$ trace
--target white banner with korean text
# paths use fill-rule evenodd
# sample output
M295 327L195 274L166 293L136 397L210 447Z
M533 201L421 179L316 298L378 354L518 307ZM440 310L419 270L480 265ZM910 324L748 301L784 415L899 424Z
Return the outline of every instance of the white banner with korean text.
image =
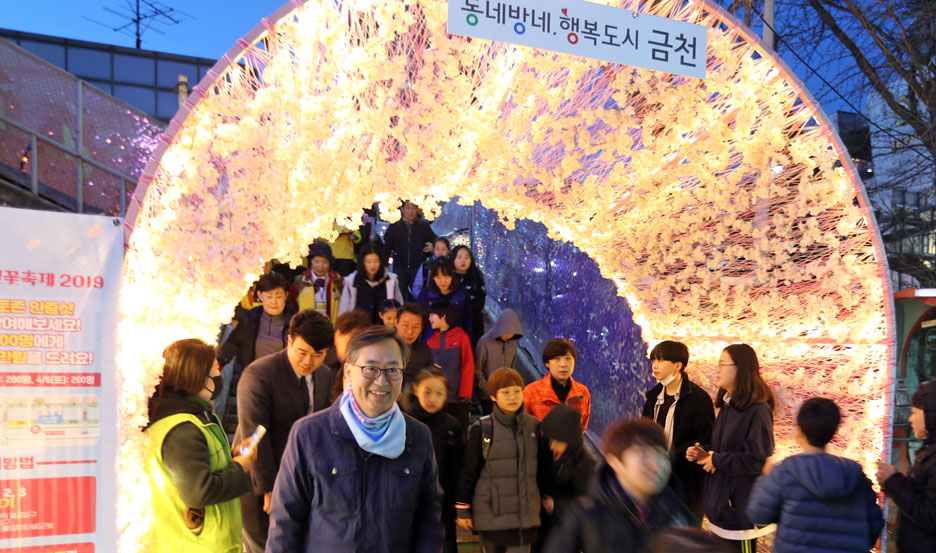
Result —
M706 71L707 28L703 26L580 0L448 0L448 33L503 42L704 79Z
M123 261L123 221L109 217L0 208L0 353L0 553L89 553L113 551L116 543L115 512L116 416L114 359L118 293Z

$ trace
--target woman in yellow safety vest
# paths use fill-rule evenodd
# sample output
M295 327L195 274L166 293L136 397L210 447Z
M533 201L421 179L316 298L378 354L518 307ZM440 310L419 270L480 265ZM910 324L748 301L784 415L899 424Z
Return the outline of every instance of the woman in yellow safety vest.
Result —
M146 466L152 497L152 532L150 547L152 551L170 553L186 552L237 553L242 552L240 504L237 499L251 490L251 484L247 472L256 457L256 448L246 455L232 456L230 447L217 415L213 412L210 401L220 394L222 381L214 347L198 339L183 339L170 344L163 352L165 362L162 380L149 402L149 423L143 431L147 437Z

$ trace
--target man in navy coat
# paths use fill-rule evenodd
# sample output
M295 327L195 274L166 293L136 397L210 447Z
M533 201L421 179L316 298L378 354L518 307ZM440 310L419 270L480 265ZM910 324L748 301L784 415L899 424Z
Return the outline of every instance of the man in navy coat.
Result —
M400 395L408 353L407 345L392 328L373 326L355 335L348 345L343 370L348 387L332 407L298 421L291 432L273 492L267 553L359 552L414 553L441 553L444 531L440 521L442 496L429 428L400 411L396 402Z

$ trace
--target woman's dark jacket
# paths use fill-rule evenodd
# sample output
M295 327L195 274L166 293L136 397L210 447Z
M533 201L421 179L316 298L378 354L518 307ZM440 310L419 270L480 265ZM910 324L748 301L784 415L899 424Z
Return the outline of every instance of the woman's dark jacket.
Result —
M549 533L544 550L547 553L602 553L616 551L642 553L646 551L648 541L651 535L665 528L686 526L693 522L692 517L675 492L669 488L665 488L662 493L651 500L643 518L633 501L620 485L612 469L603 463L598 470L593 489L590 495L576 502L559 524Z
M702 500L706 474L699 464L686 460L686 450L696 443L705 444L711 442L715 416L712 399L707 392L692 382L683 374L679 392L679 401L675 403L672 445L670 451L673 472L680 481L684 494L684 501L691 511L700 519L702 512ZM659 383L646 393L646 399L642 413L644 417L653 419L655 407L659 394L663 392L663 386Z
M883 526L883 517L870 481L857 462L825 453L801 453L787 458L773 468L770 474L758 478L746 508L749 518L755 523L764 525L777 523L778 527L773 549L774 553L867 553L876 542Z
M478 341L484 333L484 321L483 312L486 301L486 292L484 278L480 270L473 265L465 275L460 274L456 274L457 280L459 284L468 294L471 306L472 318L471 328L463 328L469 334L472 344L476 345Z
M405 414L406 448L398 458L392 459L368 453L359 447L340 410L339 403L327 409L302 418L293 425L273 491L266 553L438 553L442 547L444 532L440 521L442 496L429 428Z
M196 508L225 502L239 497L252 491L249 477L240 464L233 462L221 471L211 472L208 444L202 431L192 422L183 422L174 427L164 438L161 452L164 464L179 491L180 498L190 507ZM196 397L188 397L168 391L159 397L155 394L149 401L149 425L175 414L191 414L206 424L216 424L219 430L222 426L208 403Z
M433 280L421 290L417 300L427 312L432 305L441 300L448 301L456 317L456 321L447 321L451 327L457 326L462 328L470 338L473 321L471 303L468 293L465 289L458 285L454 278L451 286L452 290L447 294L442 294ZM428 338L434 331L429 326L425 324L424 338Z
M922 384L920 389L923 396L925 426L927 437L907 475L896 473L883 482L883 490L894 502L899 510L897 537L897 549L902 553L931 553L936 551L936 382Z
M707 444L705 450L714 452L712 462L717 471L707 475L703 501L705 515L712 523L725 530L744 530L753 529L754 525L744 512L756 478L762 473L767 458L771 456L774 448L773 413L768 403L757 403L740 410L728 404L721 407L715 422L711 444Z
M246 367L256 359L255 348L260 326L260 321L264 311L261 305L250 310L244 315L223 345L219 348L218 355L219 364L223 367L236 357L241 367ZM289 325L292 318L295 314L295 310L288 301L283 313L285 317L283 328L283 344L286 344Z

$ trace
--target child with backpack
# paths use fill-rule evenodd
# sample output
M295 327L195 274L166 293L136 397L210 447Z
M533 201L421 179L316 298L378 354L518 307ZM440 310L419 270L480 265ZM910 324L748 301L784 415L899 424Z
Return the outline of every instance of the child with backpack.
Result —
M401 402L403 410L427 426L431 430L433 444L439 475L440 484L443 490L442 523L445 529L445 537L443 553L453 553L457 551L455 516L455 491L459 476L462 458L464 451L463 432L458 420L444 410L448 393L448 381L444 373L436 366L420 370L413 382L412 391L406 392Z
M471 427L456 495L456 521L460 526L479 532L482 549L485 553L527 553L535 540L540 522L540 496L537 484L537 467L540 454L539 422L522 410L523 380L518 372L509 368L501 368L493 372L488 380L488 391L495 404L491 415L483 417Z

